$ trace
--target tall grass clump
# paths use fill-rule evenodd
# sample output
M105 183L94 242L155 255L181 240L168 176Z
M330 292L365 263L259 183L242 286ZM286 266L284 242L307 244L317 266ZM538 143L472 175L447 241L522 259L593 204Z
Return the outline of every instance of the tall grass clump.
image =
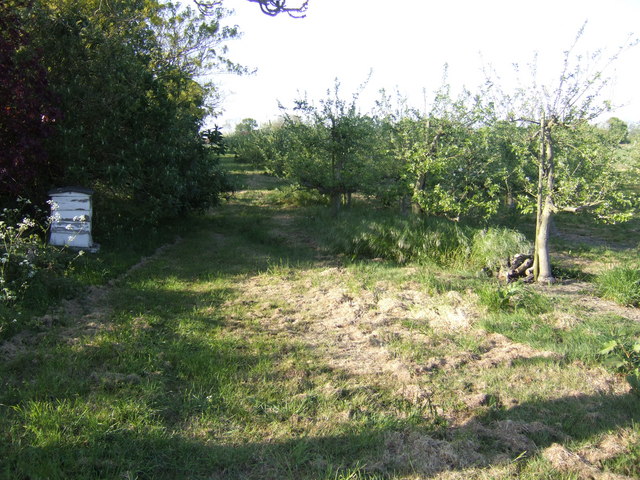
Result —
M468 256L471 247L470 232L468 228L446 220L437 218L409 218L380 214L375 215L367 215L356 218L352 215L345 215L331 230L328 240L331 248L334 252L347 254L355 258L381 258L403 264L409 262L434 263L438 265L449 265L458 258Z
M530 287L520 283L513 283L508 285L492 284L488 284L478 289L477 292L480 303L486 307L492 313L526 312L530 314L539 314L547 312L551 309L551 304L547 297L537 292Z
M518 253L529 253L532 249L532 244L523 234L514 230L506 228L490 228L477 231L473 234L470 261L478 268L486 267L497 270L506 259Z
M292 206L303 206L328 205L328 198L316 191L302 188L297 185L283 185L285 186L278 187L269 193L269 201L275 205Z
M403 217L393 214L378 212L365 213L354 211L344 215L324 232L330 247L334 252L347 254L355 258L381 258L402 264L410 262L431 263L441 266L449 266L479 268L485 267L496 268L508 257L518 253L525 253L531 251L531 243L519 232L505 228L496 228L480 229L437 217Z
M599 275L596 280L599 295L623 305L636 307L640 306L640 268L636 267L623 266L613 268Z

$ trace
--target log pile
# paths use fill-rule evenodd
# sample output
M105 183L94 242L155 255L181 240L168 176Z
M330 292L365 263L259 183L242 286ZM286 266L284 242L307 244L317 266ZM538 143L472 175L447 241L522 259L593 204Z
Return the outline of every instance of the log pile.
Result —
M533 259L532 255L522 254L515 254L512 258L508 258L505 264L500 270L497 277L509 283L519 280L525 283L532 283L534 279L533 266Z

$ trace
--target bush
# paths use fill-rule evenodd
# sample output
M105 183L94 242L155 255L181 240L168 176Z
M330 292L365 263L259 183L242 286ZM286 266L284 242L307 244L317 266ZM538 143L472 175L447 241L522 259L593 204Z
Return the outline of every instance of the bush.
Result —
M18 311L23 307L32 307L39 302L46 307L53 291L60 293L68 282L58 280L63 278L73 259L79 255L66 250L48 246L45 241L49 218L43 222L36 220L40 216L24 212L31 206L29 201L19 201L17 208L5 208L0 214L0 338L8 332L10 326L18 327Z
M640 338L628 338L624 339L615 339L608 342L602 347L604 347L599 353L605 357L606 362L618 372L626 375L627 380L635 393L640 393Z
M599 295L623 305L636 307L640 306L640 268L626 267L616 267L598 276L596 280Z

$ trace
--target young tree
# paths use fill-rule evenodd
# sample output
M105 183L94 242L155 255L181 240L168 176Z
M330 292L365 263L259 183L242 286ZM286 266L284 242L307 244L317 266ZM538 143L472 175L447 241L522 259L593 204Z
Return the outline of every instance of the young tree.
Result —
M630 143L629 136L629 131L627 123L616 117L611 117L607 122L608 131L614 141L616 141L621 144L626 144Z
M297 101L293 114L284 113L284 125L287 151L285 173L305 187L311 188L329 196L333 215L337 215L344 199L349 203L352 193L367 190L367 185L380 179L378 167L383 164L376 162L376 151L377 131L376 122L372 117L361 113L357 104L358 94L354 94L350 102L340 98L339 90L340 86L337 80L333 90L329 91L318 107L305 100Z
M264 158L260 149L260 139L262 132L259 128L258 122L251 118L245 118L235 126L234 132L228 136L226 142L238 161L251 164L259 168L264 166Z
M528 198L535 199L533 204L522 197L521 208L537 212L534 260L534 276L537 282L552 283L554 279L552 272L548 245L553 215L558 212L579 212L589 210L597 214L600 219L613 221L628 218L633 210L633 202L619 191L619 179L612 165L611 145L604 136L598 135L589 123L611 108L610 103L602 98L602 93L609 80L604 74L605 69L618 58L622 50L604 62L600 52L587 58L574 54L577 45L584 32L584 26L579 32L572 48L565 52L562 70L555 86L540 85L535 82L535 69L533 85L521 89L511 96L505 96L507 108L507 119L530 131L528 150L528 157L537 163L538 169L537 183Z
M496 211L500 202L498 193L500 189L495 177L497 173L489 146L489 130L486 125L490 120L489 113L481 101L482 96L465 91L455 100L450 97L449 87L445 85L436 94L431 111L426 116L414 111L406 114L396 123L393 150L398 163L404 166L405 193L411 198L413 212L444 216L453 219L458 219L464 216L487 217Z
M201 132L201 137L203 142L214 152L219 155L224 155L226 152L226 142L221 130L219 126L215 125L213 129L208 129Z

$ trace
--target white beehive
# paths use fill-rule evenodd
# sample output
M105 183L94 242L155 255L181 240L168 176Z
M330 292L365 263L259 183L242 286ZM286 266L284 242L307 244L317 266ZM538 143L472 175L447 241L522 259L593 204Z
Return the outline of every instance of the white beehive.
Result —
M80 187L66 187L54 189L48 192L51 199L51 213L52 219L49 244L59 246L66 246L90 250L97 250L97 246L93 242L91 233L92 207L92 200L93 190Z

